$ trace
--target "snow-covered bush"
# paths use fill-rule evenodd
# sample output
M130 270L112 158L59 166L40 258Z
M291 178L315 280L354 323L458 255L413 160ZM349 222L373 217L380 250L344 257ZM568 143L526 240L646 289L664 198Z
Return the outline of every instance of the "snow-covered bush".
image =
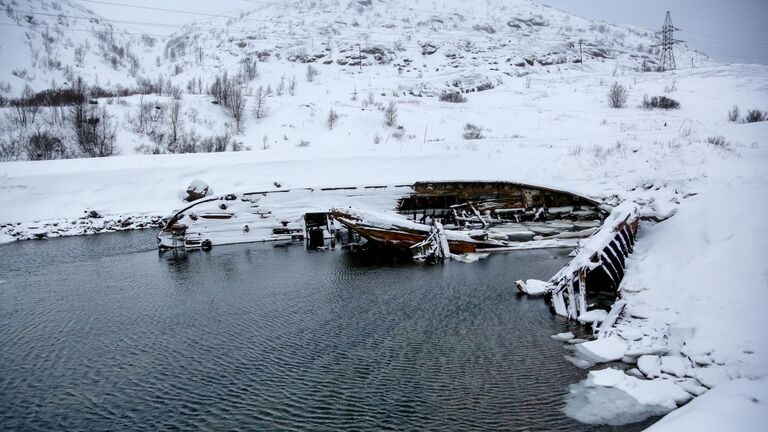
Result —
M466 123L464 127L464 131L462 135L464 139L469 140L481 139L484 138L483 133L483 127L470 123Z
M333 129L336 124L338 120L339 116L335 111L333 108L331 108L328 115L326 120L326 124L329 129L330 130L334 130Z
M315 78L319 73L319 71L314 67L310 64L308 64L307 67L305 75L308 82L313 82Z
M739 120L740 116L740 111L737 105L734 105L732 109L728 111L728 120L731 122L736 122Z
M113 117L109 114L105 107L98 109L96 105L90 105L82 104L73 105L70 109L70 117L75 142L79 148L80 152L87 157L100 157L111 156L117 154L117 150L115 144L117 133L117 125L114 121Z
M768 118L768 113L761 111L757 109L749 110L743 120L744 123L750 123L766 121Z
M253 114L255 118L260 119L266 116L267 110L266 102L267 96L267 91L263 86L259 86L256 91L253 97L254 103L253 110Z
M722 136L709 136L706 140L707 143L716 147L724 149L730 148L730 143Z
M649 98L646 94L643 99L642 106L645 109L652 109L656 108L663 109L676 109L680 107L680 103L674 99L663 96L656 96Z
M450 91L446 92L440 93L439 100L443 102L458 103L464 103L468 100L463 94L457 91Z
M397 106L396 106L394 101L390 101L387 107L384 111L384 124L389 127L393 127L397 124L398 112Z
M608 93L609 106L613 108L621 108L626 104L629 94L625 87L615 81L611 86Z
M29 160L49 160L62 159L67 157L68 153L66 146L61 138L47 131L38 131L31 134L27 139L26 150L27 156Z

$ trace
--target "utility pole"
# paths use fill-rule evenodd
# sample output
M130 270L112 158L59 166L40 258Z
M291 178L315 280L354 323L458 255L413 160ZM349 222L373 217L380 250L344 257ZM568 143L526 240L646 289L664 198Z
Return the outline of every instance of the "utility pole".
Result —
M582 49L583 39L580 39L579 42L580 61L580 62L583 66L583 56Z
M673 70L676 69L676 65L673 48L674 44L682 42L682 41L674 39L674 31L679 29L672 24L670 12L667 11L663 28L659 34L661 34L661 43L656 45L661 47L661 53L659 69L661 71Z

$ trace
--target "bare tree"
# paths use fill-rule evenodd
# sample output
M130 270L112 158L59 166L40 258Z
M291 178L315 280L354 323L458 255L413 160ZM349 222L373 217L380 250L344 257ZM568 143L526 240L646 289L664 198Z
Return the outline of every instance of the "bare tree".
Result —
M180 140L183 134L184 126L181 114L181 101L174 101L170 106L167 114L168 132L168 151L172 153L176 152Z
M296 88L297 84L295 74L291 79L288 84L288 92L291 96L295 96L296 92Z
M319 73L319 71L314 67L310 64L307 65L306 74L306 80L309 82L313 82L315 78Z
M254 95L254 106L253 110L254 116L258 119L262 118L266 116L266 103L267 93L263 86L259 86L256 91Z
M233 83L233 87L230 91L230 99L229 104L227 107L231 116L235 122L236 132L238 133L242 132L242 121L245 110L245 105L246 103L242 87Z
M626 103L628 98L628 91L621 85L617 82L614 82L611 86L608 93L609 105L613 108L619 108L623 107Z
M384 112L384 119L385 117L384 124L387 126L392 127L397 124L398 110L394 102L395 101L390 101L387 107Z
M333 130L334 127L338 121L339 117L338 115L332 107L328 115L326 120L326 124L329 129L329 130Z

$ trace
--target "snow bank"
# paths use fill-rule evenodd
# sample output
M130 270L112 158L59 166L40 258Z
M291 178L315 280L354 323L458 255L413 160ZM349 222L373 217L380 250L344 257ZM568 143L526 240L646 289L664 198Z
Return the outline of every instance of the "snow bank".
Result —
M685 406L669 414L647 430L649 432L676 432L680 431L717 432L735 431L744 432L760 432L768 430L768 379L763 378L759 380L739 379L722 385L697 398Z

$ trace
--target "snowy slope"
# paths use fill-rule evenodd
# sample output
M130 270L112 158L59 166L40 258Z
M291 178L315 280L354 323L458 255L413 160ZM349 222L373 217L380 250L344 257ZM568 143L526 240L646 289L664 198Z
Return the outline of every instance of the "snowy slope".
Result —
M0 81L11 86L10 95L19 95L27 84L35 91L69 85L75 77L81 76L89 83L107 87L135 85L135 77L145 73L145 59L154 59L148 53L155 42L152 38L131 34L123 25L110 23L73 0L0 0L0 6L3 10L0 22Z

